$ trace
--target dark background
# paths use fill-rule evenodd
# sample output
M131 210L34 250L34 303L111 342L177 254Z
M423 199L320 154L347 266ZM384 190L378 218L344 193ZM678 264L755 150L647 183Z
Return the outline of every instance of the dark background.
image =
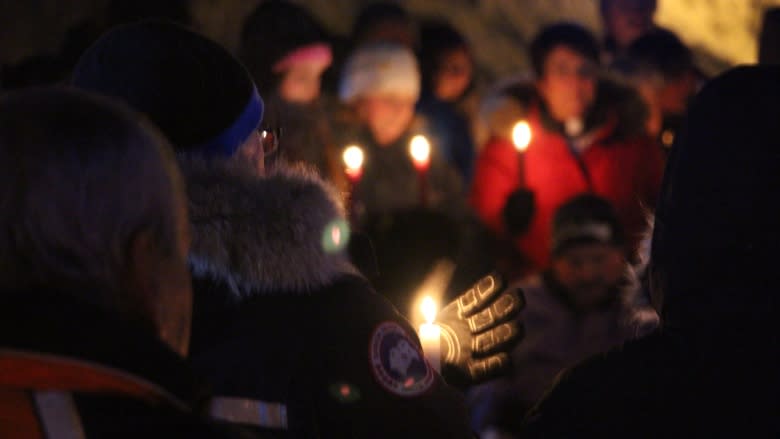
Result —
M596 0L409 0L400 2L414 15L446 17L471 40L482 72L492 79L514 74L527 66L523 48L541 26L562 19L579 21L597 33L601 31ZM780 0L660 0L656 23L674 30L696 52L699 68L712 75L734 64L754 62L756 57L756 38L760 25L762 12L767 6L780 5ZM55 52L59 50L67 30L84 23L104 20L108 0L0 0L0 63L8 65L28 56ZM191 12L196 28L233 50L244 18L260 0L191 0ZM356 12L364 0L302 0L332 33L345 34L349 29ZM157 0L162 4L171 0Z

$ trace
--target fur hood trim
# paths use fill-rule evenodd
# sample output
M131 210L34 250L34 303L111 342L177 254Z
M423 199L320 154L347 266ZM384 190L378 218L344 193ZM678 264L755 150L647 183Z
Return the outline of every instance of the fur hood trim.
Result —
M605 139L605 143L619 142L639 136L645 135L645 123L649 113L646 105L639 94L627 84L611 77L604 77L598 81L597 92L593 106L586 117L586 125L599 126L614 118L614 125ZM515 122L526 115L541 99L533 82L526 78L507 85L485 98L480 109L480 117L492 134L504 136L509 134Z
M336 191L320 179L314 170L303 168L281 168L266 176L260 177L238 165L206 163L184 159L180 161L187 185L193 239L189 260L194 277L207 277L226 284L232 293L239 298L257 294L286 293L310 293L323 287L342 275L359 273L351 264L344 248L335 252L327 251L323 243L324 235L330 233L334 224L344 224L344 209Z

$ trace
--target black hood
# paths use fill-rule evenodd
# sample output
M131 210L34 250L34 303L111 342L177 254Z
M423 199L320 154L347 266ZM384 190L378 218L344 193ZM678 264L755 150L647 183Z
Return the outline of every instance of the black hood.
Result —
M663 293L662 313L665 327L692 334L705 335L709 338L750 334L751 340L757 335L775 337L772 322L777 314L777 298L780 293L780 195L780 71L780 66L738 67L711 81L701 92L690 109L688 118L675 141L667 167L656 215L651 261L654 286Z

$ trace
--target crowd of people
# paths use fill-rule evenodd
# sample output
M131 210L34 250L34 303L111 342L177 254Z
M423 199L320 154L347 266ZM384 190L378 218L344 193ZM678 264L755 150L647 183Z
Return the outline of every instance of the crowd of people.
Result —
M780 69L771 65L740 67L709 79L695 66L693 54L674 33L653 24L656 0L601 0L604 40L576 22L558 22L542 27L527 47L530 70L492 85L480 76L468 38L441 18L418 21L396 3L370 3L359 12L349 38L334 39L302 5L282 0L262 1L245 20L236 54L193 29L185 1L154 9L111 6L106 26L83 27L62 57L19 64L4 77L0 116L0 437L413 437L470 438L774 435L780 433L776 314L778 219L774 190L780 187L775 105L780 101ZM424 349L417 331L419 294L437 274L436 359ZM773 30L762 32L762 62L772 65Z

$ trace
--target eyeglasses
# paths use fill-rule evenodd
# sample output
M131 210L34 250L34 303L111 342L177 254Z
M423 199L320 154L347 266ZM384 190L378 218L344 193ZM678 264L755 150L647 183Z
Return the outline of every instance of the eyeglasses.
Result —
M264 153L267 156L275 154L279 148L280 139L282 132L281 128L262 127L258 129Z
M275 162L280 154L280 141L283 131L281 127L260 127L258 131L265 159L266 164L270 164Z

